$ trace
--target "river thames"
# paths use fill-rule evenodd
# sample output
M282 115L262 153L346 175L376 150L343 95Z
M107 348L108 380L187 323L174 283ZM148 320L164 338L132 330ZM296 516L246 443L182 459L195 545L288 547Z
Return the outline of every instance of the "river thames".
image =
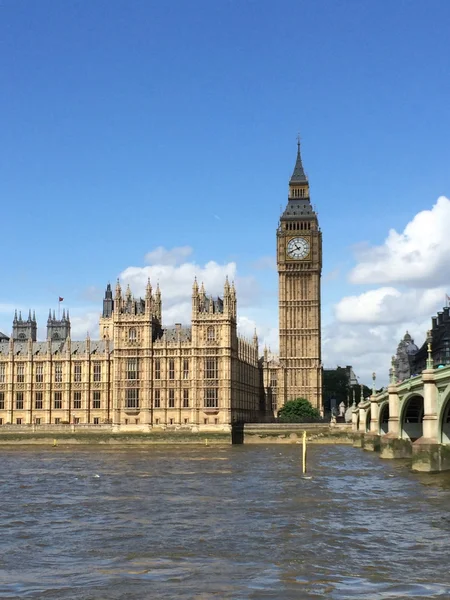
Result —
M448 543L450 531L450 475L418 475L410 473L405 463L380 461L379 456L346 446L309 446L309 480L301 477L301 445L274 445L270 446L146 447L110 449L100 447L3 449L0 465L1 527L0 598L103 600L182 599L326 599L450 598Z

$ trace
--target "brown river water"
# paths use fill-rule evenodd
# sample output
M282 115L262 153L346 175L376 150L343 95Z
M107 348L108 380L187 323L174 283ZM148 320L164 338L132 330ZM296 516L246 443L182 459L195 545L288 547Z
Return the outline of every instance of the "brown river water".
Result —
M410 473L405 463L381 461L377 455L347 446L309 446L307 480L301 477L301 445L274 445L270 446L196 447L78 448L0 448L0 598L77 600L212 599L349 599L450 598L449 544L450 522L450 475L423 476Z

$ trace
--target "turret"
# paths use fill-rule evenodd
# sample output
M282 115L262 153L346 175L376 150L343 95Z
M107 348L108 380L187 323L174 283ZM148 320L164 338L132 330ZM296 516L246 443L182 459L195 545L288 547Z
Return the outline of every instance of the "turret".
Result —
M162 308L161 293L159 285L159 282L157 282L157 286L155 296L155 315L159 321L160 323L162 320Z
M192 318L196 318L194 317L198 314L199 308L199 290L197 280L195 276L194 281L192 288Z
M227 275L224 286L223 303L224 301L224 312L228 312L230 308L230 287L228 277Z
M105 294L103 302L103 317L108 318L112 316L114 305L114 303L112 291L110 283L108 283L105 292Z
M57 319L54 310L53 312L53 317L50 309L47 324L47 339L53 341L65 341L70 335L71 325L69 316L69 312L64 309L61 319Z
M27 320L24 320L22 317L21 311L19 311L19 317L17 314L17 309L14 314L13 325L13 329L12 336L15 341L24 342L28 340L35 342L37 339L37 324L35 318L31 316L31 310L30 308Z
M230 310L232 317L236 318L237 314L237 310L236 291L234 281L233 281L231 285L230 294Z

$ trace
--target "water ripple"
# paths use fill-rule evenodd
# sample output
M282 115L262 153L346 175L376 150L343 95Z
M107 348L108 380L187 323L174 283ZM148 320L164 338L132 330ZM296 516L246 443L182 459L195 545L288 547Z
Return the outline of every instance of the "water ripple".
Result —
M450 522L450 476L411 475L405 463L382 461L375 455L345 446L313 446L308 454L310 479L302 479L300 450L298 446L245 447L97 449L3 449L0 467L0 517L2 525L0 544L0 598L77 600L158 599L289 599L327 598L331 600L357 599L450 598L450 576L445 559Z

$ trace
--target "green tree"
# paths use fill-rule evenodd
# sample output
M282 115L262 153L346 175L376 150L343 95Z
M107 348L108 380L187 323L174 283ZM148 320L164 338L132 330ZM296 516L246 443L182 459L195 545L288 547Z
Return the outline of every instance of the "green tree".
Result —
M326 406L329 408L329 402L331 398L335 399L338 406L342 401L347 404L349 392L349 386L348 375L346 369L341 367L334 369L324 369L323 374L323 387L322 391Z
M290 423L307 422L311 422L320 420L320 415L318 410L314 408L308 400L304 398L299 398L287 402L278 412L278 418L279 422Z

